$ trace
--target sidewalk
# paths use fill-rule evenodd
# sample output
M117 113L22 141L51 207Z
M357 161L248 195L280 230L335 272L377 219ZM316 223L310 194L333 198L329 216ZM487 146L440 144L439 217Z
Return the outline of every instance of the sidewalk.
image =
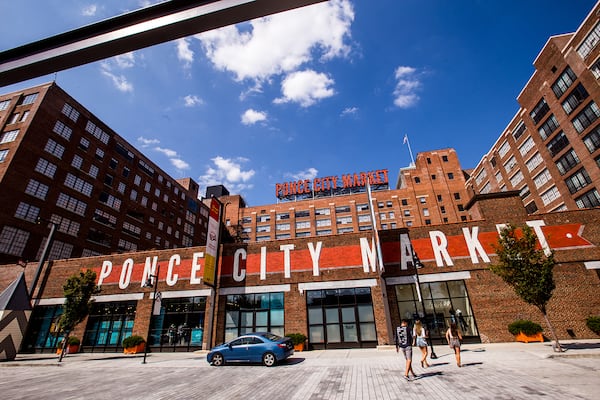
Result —
M434 346L438 359L429 360L430 368L420 368L420 350L414 349L413 359L418 379L407 383L403 378L404 360L391 345L374 349L322 350L299 352L278 367L268 368L258 365L239 365L212 367L206 361L206 351L190 353L147 353L147 364L142 364L143 355L127 355L119 353L82 353L69 355L58 364L58 356L50 354L36 354L18 355L16 361L0 362L0 380L4 398L37 399L42 391L47 398L79 399L84 398L164 399L168 398L257 399L283 400L294 399L385 399L475 399L494 398L595 399L600 391L600 340L561 341L566 351L554 354L551 343L528 343L467 344L463 346L462 357L463 368L457 368L452 351L446 346ZM65 375L71 383L68 390L54 384Z

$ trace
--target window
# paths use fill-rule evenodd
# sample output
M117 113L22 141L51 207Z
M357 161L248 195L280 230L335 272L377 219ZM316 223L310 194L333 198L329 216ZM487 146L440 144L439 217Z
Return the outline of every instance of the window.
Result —
M547 144L547 148L549 152L552 157L556 156L562 150L569 145L569 141L563 131L561 131Z
M596 104L596 103L592 101L572 120L573 125L579 134L581 133L588 127L596 120L600 117L600 110Z
M563 175L577 165L580 161L576 153L573 149L568 150L556 163L558 169L561 175Z
M454 174L451 172L447 173L447 175L449 180L453 180L454 178Z
M315 215L330 215L330 209L328 208L321 208L319 209L315 209Z
M93 185L78 177L70 173L68 173L65 179L64 185L88 197L91 197L92 189L93 189Z
M316 226L319 227L331 226L331 220L329 219L324 219L320 220L317 220L316 222Z
M125 146L117 141L115 148L116 152L126 158L127 161L133 161L134 157L134 155L131 151L127 150Z
M95 158L99 160L103 160L105 153L102 149L98 148L97 147L95 154Z
M0 101L0 111L3 111L7 109L10 104L11 100L9 99L10 100L6 100Z
M256 227L256 231L257 233L261 233L270 232L270 226L268 225L264 225L266 226L258 226Z
M57 165L53 164L42 158L40 158L35 168L35 171L41 173L46 176L50 178L54 178L54 175L57 169Z
M575 193L592 183L591 179L588 174L586 170L583 168L578 171L566 179L565 178L565 182L571 194Z
M62 159L63 154L65 149L65 147L59 144L53 140L52 139L48 139L48 141L44 149L47 152L51 154L60 159Z
M428 216L430 215L428 208L423 208L423 215L427 217Z
M336 214L341 213L347 213L351 211L350 208L350 206L339 206L335 208L335 210Z
M568 65L567 67L563 72L560 77L556 80L552 86L552 89L557 99L559 98L564 94L577 78L575 74Z
M338 225L343 224L351 224L352 222L352 217L350 216L346 216L348 217L338 217L336 220L336 222Z
M317 235L329 235L333 232L329 229L325 230L317 230Z
M119 193L124 194L126 189L126 187L125 183L121 182L119 182L117 190Z
M67 218L60 216L54 213L51 217L51 221L57 225L57 230L66 234L77 237L79 233L80 228L80 224Z
M260 215L258 216L257 217L257 223L262 223L269 222L270 220L270 215Z
M250 224L252 221L251 217L244 217L241 219L241 223L244 224Z
M540 135L543 140L547 139L559 126L559 124L554 114L551 114L549 118L542 124L538 130L538 131Z
M533 178L534 183L538 189L549 181L551 180L551 176L548 170L546 168L542 171L536 176Z
M144 186L144 191L148 192L149 193L151 188L151 184L148 182L146 182Z
M154 170L149 164L142 160L139 160L138 163L139 168L150 176L154 176L155 171Z
M555 186L554 186L549 189L549 190L545 192L540 196L544 205L547 205L557 199L560 198L560 194L558 190Z
M240 335L248 332L259 331L269 331L277 335L285 336L284 327L285 320L284 313L284 292L272 292L270 293L242 294L228 295L226 299L225 316L225 341L231 340Z
M110 138L108 134L91 121L88 121L85 130L103 143L107 144Z
M121 204L121 200L112 195L111 195L106 192L102 192L99 197L99 202L100 202L118 211L120 210Z
M361 223L370 223L371 221L371 216L368 214L358 215L358 222Z
M596 207L600 206L600 195L596 189L590 191L575 199L576 203L579 209L585 208L589 208Z
M444 162L448 162L448 157L447 155L443 155L442 157L442 161Z
M535 144L532 138L530 137L519 147L519 151L522 156L525 156L529 151L535 147Z
M517 164L516 158L513 156L504 164L504 168L507 173L511 173L510 172Z
M91 177L96 178L98 174L99 170L99 168L98 167L94 165L90 165L89 171L88 173Z
M311 225L310 222L311 221L299 221L301 222L296 222L296 229L309 229Z
M530 113L530 116L536 125L538 124L547 113L550 109L544 98L542 98Z
M512 134L515 141L517 141L525 132L527 128L526 127L523 121L520 121L513 131Z
M73 160L71 164L74 168L81 169L83 162L83 158L77 155L74 155Z
M290 218L290 214L288 213L283 213L279 214L276 214L276 221L284 220L288 220Z
M410 210L404 210L404 216L408 217L408 216L412 215L410 213Z
M600 23L597 23L593 29L586 37L582 43L577 49L577 53L584 59L588 56L598 43L600 38Z
M87 205L83 202L63 193L60 193L56 203L57 206L65 209L81 216L85 215Z
M73 130L60 121L57 121L53 129L53 132L57 134L67 140L70 140L71 135Z
M424 197L420 197L419 200L420 203L422 204L426 204L426 198Z
M419 184L421 182L419 177L415 177L414 180L416 184Z
M356 207L357 212L366 211L370 210L368 204L364 203L366 204L357 204ZM337 210L336 211L337 213Z
M389 212L389 217L390 219L394 219L395 217L395 213L392 211Z
M30 179L26 188L25 193L45 201L49 188L49 186L41 183L33 179Z
M510 145L509 143L505 141L498 150L498 155L502 158L507 154L510 149Z
M478 186L482 184L484 180L487 176L487 171L484 169L482 169L480 173L476 176L475 181Z
M40 209L39 208L24 202L20 202L18 206L14 216L21 219L32 222L34 222L38 219Z
M384 219L385 221L387 216L386 213L379 213L379 219L383 221Z
M80 113L67 103L65 103L61 112L65 115L70 119L75 122L76 122L79 117Z
M526 163L527 168L530 173L533 170L543 162L543 158L539 152L536 152Z
M86 151L89 149L90 143L87 139L82 137L78 146L81 149L85 151Z
M454 199L456 200L460 200L461 196L460 197L460 193L454 193Z
M295 217L298 218L302 218L309 217L310 215L310 211L308 210L300 210L295 212Z
M492 183L488 182L481 188L480 193L481 194L485 194L490 192L491 190L491 184Z
M584 88L582 84L578 84L569 95L562 104L562 106L566 114L568 115L572 113L589 95L585 88Z
M407 206L408 205L408 201L407 199L403 199L402 198L401 203L403 206Z
M283 223L279 224L276 224L276 231L286 231L290 230L290 223Z
M524 186L524 187L520 189L520 191L519 196L523 199L525 199L528 195L529 197L530 191L527 185Z
M8 226L4 226L0 234L0 252L16 256L21 256L26 245L29 237L30 233L20 229Z
M141 238L141 228L135 225L128 222L123 222L122 228L124 233L126 233L137 238Z
M583 141L587 148L590 153L591 153L595 152L599 147L600 149L600 126L593 130L587 135L584 137Z
M17 136L18 136L19 130L14 130L6 132L0 137L0 144L12 142L12 141L16 140Z
M27 119L30 113L30 111L29 110L25 110L22 114L22 116L20 120L20 122L25 122Z
M523 173L519 170L516 174L511 177L510 180L512 186L515 187L524 179Z
M20 114L19 113L15 113L11 115L7 122L7 126L9 124L14 124L19 121L18 120Z
M18 105L26 105L31 104L35 102L38 96L38 93L33 93L35 94L30 94L23 97L20 100L17 104Z
M526 205L525 208L528 214L532 214L536 212L538 209L538 208L535 202L533 200L532 202Z

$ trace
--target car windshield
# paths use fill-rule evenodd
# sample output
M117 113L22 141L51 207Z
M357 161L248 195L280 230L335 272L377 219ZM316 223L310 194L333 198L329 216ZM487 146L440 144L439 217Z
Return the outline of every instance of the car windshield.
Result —
M268 333L261 334L261 336L271 341L277 341L282 339L282 337L274 334L272 333L266 332Z

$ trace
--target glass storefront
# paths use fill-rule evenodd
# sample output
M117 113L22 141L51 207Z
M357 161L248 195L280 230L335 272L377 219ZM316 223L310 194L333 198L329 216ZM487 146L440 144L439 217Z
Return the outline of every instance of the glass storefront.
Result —
M113 352L122 349L122 342L124 338L132 335L137 302L135 301L125 301L121 302L93 303L82 344L86 351L97 352Z
M430 338L435 339L441 339L445 337L445 333L451 322L456 322L466 340L480 341L475 319L473 315L468 295L464 281L458 280L456 281L448 281L425 283L421 283L420 287L423 303L422 305L419 299L415 284L405 284L395 286L400 318L408 320L411 325L416 318L424 318L430 331Z
M377 343L377 337L370 288L344 288L336 289L310 290L306 292L309 334L309 346L316 349L331 348L366 347L375 347Z
M225 336L224 340L228 341L242 334L255 331L268 331L284 337L284 292L274 292L272 293L262 293L250 294L228 295L226 301L225 330Z
M161 303L160 314L152 317L149 345L154 349L161 351L188 351L202 348L204 320L205 322L206 297L197 297L167 298L162 298Z
M53 305L51 306L39 306L35 307L32 313L25 338L21 350L23 352L52 352L56 351L56 347L62 336L57 335L56 330L56 324L62 312L62 305Z

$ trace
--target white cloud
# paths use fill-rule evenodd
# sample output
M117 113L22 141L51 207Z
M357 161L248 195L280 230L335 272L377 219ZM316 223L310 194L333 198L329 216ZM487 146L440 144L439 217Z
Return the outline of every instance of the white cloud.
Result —
M357 113L359 109L356 107L347 107L342 111L341 116L353 115Z
M157 147L154 148L155 151L162 153L168 157L170 158L175 157L177 156L177 152L171 149L166 148L162 148L157 146Z
M408 108L418 103L419 97L415 92L421 87L421 83L418 78L416 68L405 66L400 66L395 70L396 85L394 92L394 104L400 108Z
M241 118L241 122L245 125L252 125L258 122L265 121L266 121L267 117L267 113L266 112L258 111L251 109L247 109L244 113Z
M228 159L218 156L212 159L214 165L207 167L205 174L199 177L198 182L204 186L208 186L221 184L226 186L232 193L240 193L246 189L250 189L254 186L249 182L255 174L255 170L242 170L242 164L250 161L245 158Z
M149 139L141 136L137 138L137 142L140 143L141 147L146 148L151 145L158 144L161 142L157 139Z
M334 84L333 80L323 73L318 73L312 70L304 70L306 71L295 72L288 75L281 84L282 88L283 97L275 99L274 102L277 104L292 102L298 103L303 107L308 107L314 104L318 101L325 98L333 96L335 92L330 86Z
M97 11L97 6L96 4L92 4L87 6L82 9L82 15L85 16L95 16Z
M232 72L238 82L247 79L259 82L266 82L273 76L295 71L304 64L310 62L316 57L327 60L337 57L347 57L351 47L344 42L350 35L350 26L354 19L354 10L349 0L332 0L254 20L247 23L235 26L230 26L202 33L196 36L201 42L207 56L217 69Z
M169 160L173 166L179 170L185 170L190 169L190 165L186 162L180 158L179 154L174 150L168 148L164 148L157 146L153 148L154 150L165 155ZM156 142L160 142L157 139ZM140 138L137 139L140 141Z
M124 75L117 75L109 71L111 70L102 69L101 71L103 75L107 76L111 80L113 84L119 91L124 92L133 92L133 86L127 79Z
M201 105L205 102L199 97L195 95L186 95L184 98L184 106L187 107L193 107L197 105Z
M183 62L184 68L190 68L193 62L194 58L194 52L190 48L190 42L188 38L183 38L175 41L177 48L177 56L179 60Z
M115 62L117 67L123 69L131 68L135 66L135 59L134 52L130 52L115 56L114 59Z
M170 161L175 168L179 170L186 170L190 169L190 165L186 162L178 158L174 158L170 159Z
M294 173L287 173L284 175L286 178L290 178L293 180L312 180L318 176L318 170L312 167L308 168L308 169Z

